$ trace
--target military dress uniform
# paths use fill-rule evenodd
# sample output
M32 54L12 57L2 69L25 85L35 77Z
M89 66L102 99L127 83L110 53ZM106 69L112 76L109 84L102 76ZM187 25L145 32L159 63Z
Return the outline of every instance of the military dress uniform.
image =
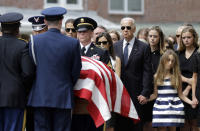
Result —
M50 27L50 24L48 27L48 31L34 36L30 44L30 52L31 56L35 61L37 67L36 70L36 78L29 96L28 102L28 106L32 106L34 109L34 127L36 131L44 130L49 131L53 130L56 131L70 131L71 123L71 110L73 106L73 87L79 77L81 68L81 60L78 40L61 34L59 24L57 28ZM60 23L63 17L66 12L66 8L56 7L52 7L43 10L42 13L47 21L47 23L52 21L56 21Z
M31 24L32 22L32 28L33 32L32 33L33 35L37 35L37 34L45 32L47 30L47 26L44 22L44 16L32 16L34 17L30 17L28 20ZM33 108L29 107L27 107L26 110L26 131L34 131L34 125L33 112Z
M24 114L24 110L26 106L28 93L27 92L29 85L33 79L34 73L34 65L29 55L28 44L23 41L18 39L16 33L19 28L20 24L20 20L24 19L23 18L23 15L19 13L7 13L0 16L0 20L2 28L3 35L0 39L0 131L21 131L22 129ZM16 32L15 31L14 33L12 28L16 28Z
M101 131L103 130L103 126L96 128L96 127L92 118L87 110L87 106L88 102L85 100L79 98L75 98L75 107L73 111L72 124L72 131ZM110 61L109 55L107 51L95 46L92 42L84 46L83 45L80 40L80 51L82 56L86 56L101 61L106 64L108 64ZM84 32L89 30L92 31L97 27L97 25L96 21L91 18L87 17L80 17L74 20L74 26L78 33L80 32Z
M107 64L111 61L110 60L109 56L108 51L102 49L94 45L94 44L92 41L91 43L86 46L88 47L83 47L83 46L80 41L80 48L81 46L80 51L82 56L85 56L90 57L97 60L101 61L106 64ZM76 19L75 18L74 25L75 29L79 32L90 30L94 31L93 30L97 27L97 25L96 21L91 18L87 17L80 17Z

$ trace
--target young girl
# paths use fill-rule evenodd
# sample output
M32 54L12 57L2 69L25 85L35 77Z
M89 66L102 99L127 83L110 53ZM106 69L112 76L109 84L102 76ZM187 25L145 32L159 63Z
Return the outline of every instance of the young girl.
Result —
M167 130L167 126L169 129L169 131L175 131L176 127L183 126L184 124L184 106L180 98L184 101L193 106L193 102L185 96L182 93L181 81L181 77L178 58L174 51L173 51L169 49L163 55L160 60L160 62L156 73L154 76L154 92L150 97L149 101L151 101L157 98L154 104L153 109L153 118L152 123L153 127L158 127L158 130L161 131Z
M151 62L153 74L155 74L160 60L160 58L164 51L163 49L164 43L164 35L162 29L158 26L151 26L153 27L149 28L147 40L149 45L150 45L151 51ZM155 131L154 127L153 129L152 126L152 113L154 102L155 101L153 101L144 105L145 109L147 109L148 110L144 112L145 119L145 123L143 127L143 131ZM153 86L153 84L151 85ZM153 89L153 87L151 88ZM153 94L153 90L152 91Z
M164 36L163 32L159 26L154 26L150 28L148 34L148 42L150 46L151 50L151 57L152 67L153 73L154 75L156 71L158 66L161 55L164 53Z

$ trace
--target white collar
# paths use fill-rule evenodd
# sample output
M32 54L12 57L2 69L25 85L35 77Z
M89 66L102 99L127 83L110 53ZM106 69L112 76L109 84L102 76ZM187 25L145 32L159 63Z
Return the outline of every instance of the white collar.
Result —
M88 45L84 46L83 45L81 42L80 45L82 50L82 47L85 47L86 50L84 51L87 52L91 44L90 42Z
M132 47L135 41L135 37L134 37L128 42L124 39L123 42L123 47L125 47L127 43L130 43L128 44Z

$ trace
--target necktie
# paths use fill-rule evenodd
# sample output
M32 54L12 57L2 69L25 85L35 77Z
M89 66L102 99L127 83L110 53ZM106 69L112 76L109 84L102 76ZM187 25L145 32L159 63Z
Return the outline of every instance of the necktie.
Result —
M86 55L85 52L86 48L84 47L82 47L81 52L81 56L85 56Z
M124 49L124 64L127 65L128 61L128 47L129 43L127 43Z

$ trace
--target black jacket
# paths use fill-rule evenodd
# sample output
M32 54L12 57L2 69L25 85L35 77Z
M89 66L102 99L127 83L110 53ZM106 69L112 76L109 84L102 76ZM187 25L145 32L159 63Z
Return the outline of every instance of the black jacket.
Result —
M33 79L34 73L34 65L29 56L28 44L21 40L20 40L13 36L7 34L3 34L3 35L0 39L0 107L10 107L23 108L26 106L27 98L27 91L29 87L29 84L31 84Z
M87 58L88 57L91 57L98 60L103 62L103 63L107 64L111 61L110 60L109 56L108 51L102 49L97 47L92 43L91 44L89 48L86 53Z
M121 78L123 83L125 87L129 93L139 115L142 120L142 106L143 105L139 104L137 97L140 95L142 95L148 98L150 95L152 91L152 85L153 77L151 64L151 60L150 47L146 44L136 39L131 52L129 57L127 65L125 66L124 62L123 51L123 40L121 40L118 42L114 44L114 48L117 55L118 56L120 57L122 63L121 70Z

